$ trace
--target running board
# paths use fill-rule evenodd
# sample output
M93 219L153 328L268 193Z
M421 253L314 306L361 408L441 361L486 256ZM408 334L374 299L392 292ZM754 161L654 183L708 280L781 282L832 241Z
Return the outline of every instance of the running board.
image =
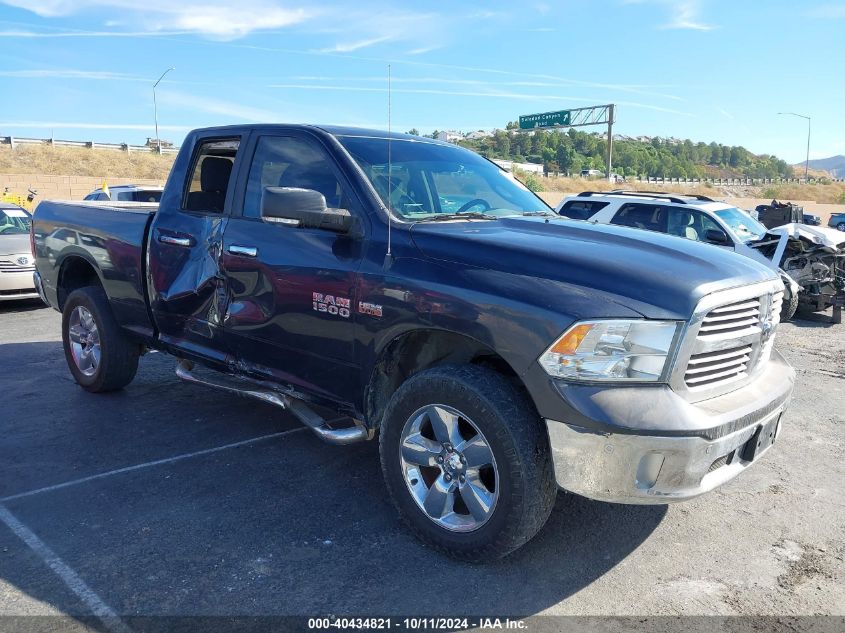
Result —
M364 426L358 423L352 427L334 429L329 426L329 422L310 408L302 401L287 395L262 386L245 378L214 372L215 375L200 375L194 371L194 365L191 361L179 359L176 366L176 376L189 383L203 385L245 397L256 399L288 411L309 428L319 437L328 443L338 445L346 445L370 439L371 435Z

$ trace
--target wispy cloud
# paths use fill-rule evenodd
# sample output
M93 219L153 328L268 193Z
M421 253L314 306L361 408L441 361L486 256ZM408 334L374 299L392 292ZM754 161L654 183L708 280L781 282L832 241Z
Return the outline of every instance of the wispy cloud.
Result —
M285 28L302 22L314 16L315 12L305 8L281 6L271 0L241 0L236 4L222 0L189 0L183 3L166 0L148 0L141 5L135 0L3 0L4 4L27 10L41 17L54 18L94 11L107 11L127 16L127 21L136 27L125 34L118 30L96 31L18 31L11 29L7 31L7 36L24 37L87 37L123 35L134 36L165 33L172 34L196 34L212 38L225 40L243 37L253 32Z
M198 111L251 122L272 122L281 121L282 118L278 112L262 108L258 108L215 98L174 91L159 91L159 103L185 108L194 111Z
M845 3L841 4L827 4L815 7L809 10L807 13L808 17L823 19L845 19Z
M636 5L657 5L665 8L669 15L668 21L658 24L656 28L665 29L671 29L705 31L713 30L717 26L703 22L701 18L702 0L623 0L623 4Z
M30 70L6 70L0 71L0 77L21 78L33 78L37 79L48 78L83 80L126 81L130 81L149 82L148 78L132 75L107 71L93 71L69 69L32 69Z
M327 53L347 53L377 45L378 44L392 40L393 36L388 35L381 36L364 39L352 42L339 43L327 48L318 50L318 52Z
M60 130L71 129L121 130L150 131L153 126L149 123L102 123L80 122L56 121L27 121L0 121L0 128L9 129L56 129ZM193 128L191 126L175 125L159 125L159 129L171 131L187 131Z
M460 90L413 88L393 88L391 92L403 94L423 94L447 96L521 100L570 103L574 102L589 103L595 103L600 100L595 97L539 94L532 94L494 90ZM379 93L387 93L387 87L371 86L345 86L333 84L298 83L278 83L266 87L277 89L300 90L318 90L344 92ZM687 112L646 103L617 100L615 104L685 116L690 116Z

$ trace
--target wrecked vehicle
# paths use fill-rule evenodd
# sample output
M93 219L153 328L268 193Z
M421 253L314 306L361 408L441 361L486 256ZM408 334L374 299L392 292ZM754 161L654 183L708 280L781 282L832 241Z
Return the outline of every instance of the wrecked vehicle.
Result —
M834 305L841 305L845 290L845 234L834 229L797 224L789 224L769 229L764 237L751 245L772 261L776 261L801 288L799 295L799 308L808 311L822 311Z
M485 562L522 547L547 522L559 488L599 500L658 505L699 496L729 481L760 459L776 441L793 391L795 373L774 347L784 287L777 273L755 261L707 246L623 227L576 223L556 216L541 199L492 162L453 144L376 130L300 125L243 125L190 132L178 154L159 205L42 201L34 216L35 283L46 302L62 313L62 338L68 368L79 386L93 393L129 386L144 350L158 350L175 355L179 378L259 400L291 413L324 441L343 445L378 438L382 472L389 495L412 530L427 543L460 559ZM96 240L55 241L47 258L43 239L61 229ZM348 478L336 484L350 491L372 482Z
M763 205L758 205L755 209L757 213L757 220L767 228L772 228L792 223L804 223L804 212L803 207L794 204L790 202L780 202L776 200L772 200L771 204Z

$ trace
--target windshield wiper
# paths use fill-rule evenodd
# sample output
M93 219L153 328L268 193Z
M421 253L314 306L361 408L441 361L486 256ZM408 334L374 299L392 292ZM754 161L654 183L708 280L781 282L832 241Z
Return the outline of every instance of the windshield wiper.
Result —
M465 213L440 213L418 220L418 222L433 222L455 220L479 219L490 220L494 220L499 219L495 216L477 212L467 212Z

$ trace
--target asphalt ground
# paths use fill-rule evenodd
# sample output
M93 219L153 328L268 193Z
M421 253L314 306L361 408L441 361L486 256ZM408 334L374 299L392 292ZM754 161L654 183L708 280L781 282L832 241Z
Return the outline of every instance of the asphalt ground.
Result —
M531 543L507 559L486 565L463 565L424 547L403 527L384 490L375 442L347 447L327 446L289 416L269 406L178 381L172 358L156 353L143 357L137 379L121 393L90 395L73 383L61 351L59 314L36 303L2 303L0 313L0 616L66 615L101 630L130 630L135 616L396 615L772 615L845 615L845 325L829 325L827 313L780 326L777 345L797 370L797 390L778 442L759 463L719 490L684 504L646 507L605 504L561 493L549 523Z

